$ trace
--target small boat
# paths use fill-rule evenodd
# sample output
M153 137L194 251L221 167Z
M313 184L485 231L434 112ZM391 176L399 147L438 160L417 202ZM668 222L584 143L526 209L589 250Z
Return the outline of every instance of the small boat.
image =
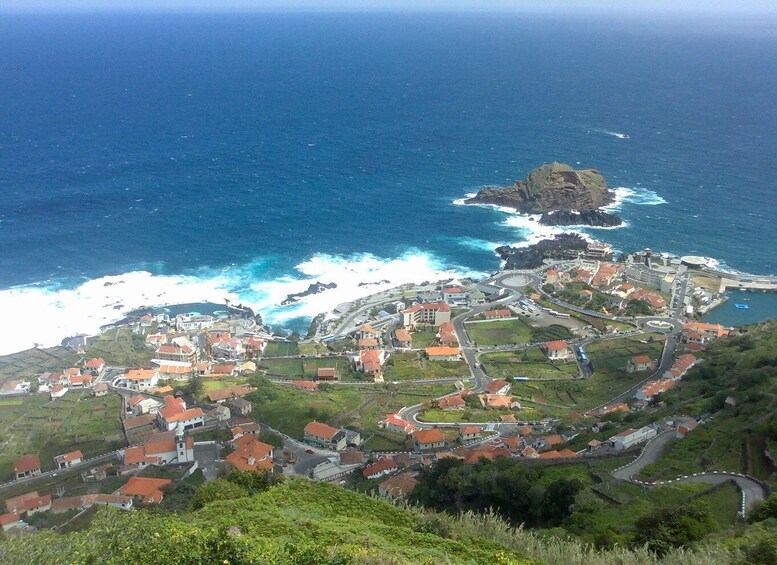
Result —
M735 308L745 310L750 308L750 306L746 304L735 304Z

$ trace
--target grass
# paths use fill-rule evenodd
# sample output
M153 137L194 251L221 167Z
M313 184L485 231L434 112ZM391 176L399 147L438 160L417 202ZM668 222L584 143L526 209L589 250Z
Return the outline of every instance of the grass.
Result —
M311 421L315 420L328 423L334 426L349 426L364 432L378 432L377 422L383 419L387 413L393 413L405 406L421 403L432 398L451 392L453 386L437 385L413 385L400 388L392 385L364 387L351 387L336 385L331 385L320 391L313 393L301 391L291 387L269 383L263 386L255 393L250 394L247 398L255 403L253 415L255 419L295 438L302 439L304 427Z
M489 353L481 355L480 360L487 374L493 378L504 378L521 376L542 379L571 379L579 376L579 370L576 362L563 363L559 362L555 363L549 361L539 348L531 348L524 351Z
M149 367L154 354L154 350L146 346L143 335L134 334L128 326L122 326L107 331L99 336L91 346L86 350L85 358L100 357L104 359L108 365L131 367Z
M411 335L412 339L412 347L418 349L436 345L436 330L432 329L422 329L413 332Z
M277 357L294 356L299 354L299 351L297 342L269 342L266 347L263 353L263 357Z
M466 328L469 336L472 341L478 345L484 346L489 345L504 345L525 343L529 343L532 339L532 327L522 319L518 319L500 320L484 322L467 323Z
M270 358L262 358L257 364L257 369L266 371L267 376L271 376L285 378L297 378L303 376L303 360L296 358L278 358L274 359Z
M630 358L637 355L646 355L655 360L659 360L662 352L665 337L661 334L649 334L647 335L612 339L595 342L585 347L586 352L595 372L604 373L610 375L624 370Z
M31 349L8 355L0 356L0 380L23 379L29 379L43 372L51 372L65 368L76 363L78 358L73 352L63 347L55 347L43 349Z
M54 468L53 456L78 449L88 458L120 447L124 442L119 419L121 408L121 398L116 394L111 393L104 397L94 398L89 390L71 390L64 397L51 402L46 394L36 394L23 397L22 404L3 407L0 411L0 442L3 446L0 455L0 478L10 478L13 461L25 453L39 454L42 467L45 471Z
M430 361L415 351L411 353L395 353L390 356L384 367L384 380L389 381L397 381L442 378L469 378L469 370L467 364L463 360L457 361Z

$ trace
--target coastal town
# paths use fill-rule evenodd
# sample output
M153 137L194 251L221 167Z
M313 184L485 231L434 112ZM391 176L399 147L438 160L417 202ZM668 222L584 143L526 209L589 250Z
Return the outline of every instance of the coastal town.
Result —
M76 337L45 357L48 369L25 378L5 378L0 389L0 416L4 428L0 494L4 507L0 522L6 535L22 535L45 527L63 530L86 521L97 506L125 509L162 504L166 498L179 496L183 485L199 485L238 470L330 482L396 499L407 498L424 469L447 457L470 463L508 458L531 464L568 463L602 460L629 463L613 471L613 480L648 485L637 474L660 455L660 450L643 459L643 448L689 437L712 421L712 413L673 412L667 400L689 370L703 362L708 345L737 336L739 329L698 321L699 316L724 300L726 287L768 287L775 282L741 277L707 268L698 258L671 257L646 250L614 259L611 246L593 241L572 260L547 259L536 269L500 271L482 281L456 280L398 288L339 306L336 312L314 319L307 336L274 334L246 309L171 314L162 308L140 313L93 336ZM733 475L741 496L741 514L766 495L766 487L751 476ZM33 350L14 357L15 369L24 373L42 364ZM721 471L670 479L719 483ZM724 398L723 407L734 407L738 401L734 395Z

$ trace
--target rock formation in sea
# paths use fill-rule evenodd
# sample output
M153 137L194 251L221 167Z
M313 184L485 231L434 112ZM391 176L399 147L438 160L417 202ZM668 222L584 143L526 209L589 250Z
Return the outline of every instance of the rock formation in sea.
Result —
M613 227L620 226L623 222L621 218L613 214L599 210L594 210L572 211L560 210L562 211L548 212L543 214L539 221L541 225L552 226L587 225L601 227Z
M332 289L337 287L337 283L325 283L315 282L317 283L310 284L308 288L303 292L288 294L286 298L281 303L282 306L293 304L299 301L300 299L310 295L317 294L328 289Z
M545 259L563 260L576 258L580 252L586 250L588 243L583 237L575 233L562 233L555 236L551 239L545 239L524 248L519 248L508 246L501 246L496 249L496 252L504 262L504 269L534 269L540 267Z
M526 179L518 181L513 185L501 188L485 188L479 191L476 196L465 201L469 204L490 204L508 207L527 214L544 214L552 212L582 212L595 211L615 200L602 174L593 169L576 170L566 164L554 162L540 167L530 172ZM571 225L581 223L579 217L562 215L555 218L548 217L546 221L555 223L547 225ZM607 222L603 225L618 225L613 223L618 216L599 211L599 215L590 216L590 222ZM560 223L568 218L571 223ZM592 223L589 225L602 225L598 223Z

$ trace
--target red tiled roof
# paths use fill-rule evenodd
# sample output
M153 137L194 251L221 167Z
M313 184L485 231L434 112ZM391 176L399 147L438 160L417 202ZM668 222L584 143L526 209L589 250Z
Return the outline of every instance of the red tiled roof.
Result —
M254 471L259 469L272 470L273 466L271 455L273 450L273 446L266 444L248 436L243 436L250 440L231 453L226 457L226 461L235 468L247 471Z
M362 472L363 476L366 478L379 474L392 471L397 469L399 469L391 457L382 457L374 463L365 467Z
M40 469L40 460L38 455L25 454L14 462L14 468L16 473L24 473Z
M458 356L460 353L460 349L453 347L444 347L429 347L425 349L425 353L430 357L441 356Z
M564 350L569 348L567 341L562 340L556 340L545 343L545 347L547 350L558 351Z
M313 391L318 389L318 383L312 381L302 380L293 380L291 383L293 387L300 389L308 390Z
M121 494L127 496L135 496L140 497L144 503L159 503L163 497L163 493L162 488L171 483L171 479L158 479L138 477L131 477L129 481L119 490Z
M434 428L435 429L421 430L417 430L415 433L415 437L419 444L425 444L440 443L444 442L444 435L440 429Z
M339 430L326 424L314 421L307 424L304 429L305 433L320 438L331 439Z

